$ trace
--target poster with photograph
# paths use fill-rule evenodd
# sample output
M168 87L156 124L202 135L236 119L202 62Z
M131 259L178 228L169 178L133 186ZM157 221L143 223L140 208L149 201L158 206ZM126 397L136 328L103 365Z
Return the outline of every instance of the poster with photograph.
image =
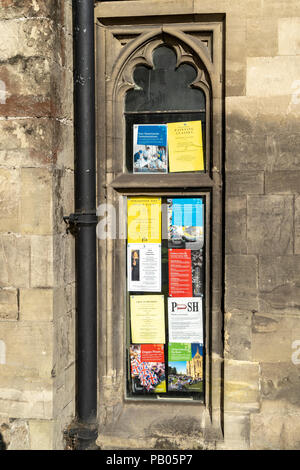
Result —
M139 292L143 291L146 292L161 292L161 244L153 244L149 243L143 244L139 243L135 244L127 244L127 265L128 273L127 271L128 283L128 291Z
M202 302L202 297L191 297L187 298L181 297L168 298L168 315L169 337L169 343L203 343L203 325Z
M167 144L167 124L137 124L133 126L133 173L167 173L168 169Z
M201 121L189 121L187 122L177 122L168 124L168 143L169 165L169 172L185 172L204 171L203 143L202 138L202 126Z
M168 344L168 392L197 392L199 393L203 391L203 345L199 343L194 343L189 345L181 344Z
M165 327L164 304L164 295L130 295L130 306L131 328L132 343L137 344L165 344Z
M165 363L164 354L164 346L160 344L142 344L138 345L130 345L130 361L132 385L132 389L133 393L166 393Z
M204 226L203 209L204 207L202 198L170 198L167 200L168 204L168 244L169 248L182 248L194 250L202 250L204 243Z

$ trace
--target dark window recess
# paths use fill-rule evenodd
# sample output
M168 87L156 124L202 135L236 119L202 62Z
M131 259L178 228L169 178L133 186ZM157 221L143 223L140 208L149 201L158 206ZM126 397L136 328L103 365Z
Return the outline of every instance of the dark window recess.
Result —
M126 166L128 171L132 173L133 165L132 159L133 139L133 124L164 124L174 122L192 121L201 120L202 124L203 145L205 158L206 124L206 110L205 95L203 91L192 87L191 85L196 78L197 73L194 67L188 64L182 64L176 69L176 54L170 47L164 46L160 46L153 52L153 58L154 68L152 69L142 66L137 66L134 72L134 80L136 84L136 88L127 92L125 100L126 135Z

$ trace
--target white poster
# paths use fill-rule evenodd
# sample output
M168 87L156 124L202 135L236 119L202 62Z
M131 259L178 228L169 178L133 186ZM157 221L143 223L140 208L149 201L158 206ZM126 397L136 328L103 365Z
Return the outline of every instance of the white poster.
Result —
M138 243L129 243L127 248L128 284L128 290L134 292L144 291L145 292L161 292L161 244L155 243L144 243L146 244Z
M168 299L168 314L169 336L169 343L203 343L203 325L202 302L202 298L194 297L173 297Z

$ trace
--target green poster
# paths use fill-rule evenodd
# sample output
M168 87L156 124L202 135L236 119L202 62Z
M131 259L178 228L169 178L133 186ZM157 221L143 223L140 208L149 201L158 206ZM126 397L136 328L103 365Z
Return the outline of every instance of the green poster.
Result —
M189 343L169 343L168 347L168 351L169 361L190 361L192 358L191 348L191 344Z

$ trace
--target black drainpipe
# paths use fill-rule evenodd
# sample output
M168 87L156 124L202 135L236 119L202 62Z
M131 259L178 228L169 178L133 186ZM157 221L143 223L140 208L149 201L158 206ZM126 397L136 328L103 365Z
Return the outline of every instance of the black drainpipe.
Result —
M73 0L73 42L74 64L74 120L75 142L75 213L64 219L68 224L68 231L75 235L76 289L76 420L66 432L74 443L73 449L88 449L95 448L95 442L97 435L97 288L96 261L96 188L95 165L95 70L94 47L94 0Z

